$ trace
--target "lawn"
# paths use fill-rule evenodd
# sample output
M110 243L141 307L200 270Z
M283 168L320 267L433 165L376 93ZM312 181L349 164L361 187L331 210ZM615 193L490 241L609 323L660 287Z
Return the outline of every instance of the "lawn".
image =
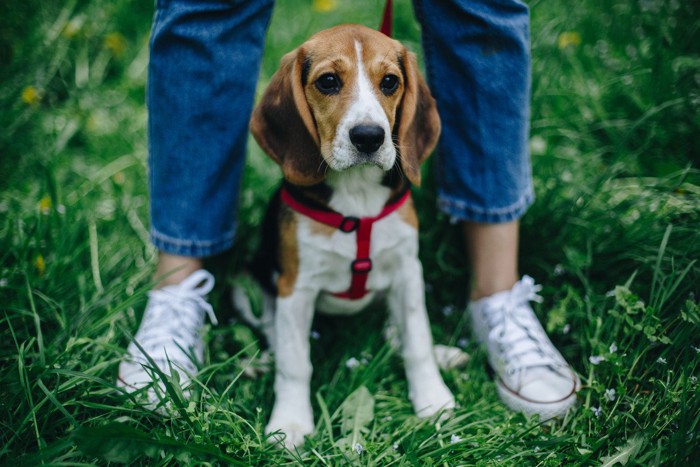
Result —
M357 318L315 321L312 344L314 408L317 430L297 452L282 451L267 442L263 431L273 401L272 374L246 376L260 347L254 332L236 321L225 290L254 250L265 202L279 181L279 171L251 140L244 182L237 244L232 252L210 261L219 281L212 298L221 324L210 329L207 361L196 382L197 396L189 401L172 391L173 416L165 417L149 412L115 386L116 367L144 309L156 255L148 240L146 111L144 101L152 2L133 0L8 1L0 18L0 336L0 465L168 464L451 465L681 465L697 462L700 446L700 119L700 3L680 0L531 0L533 77L531 144L537 201L522 221L521 270L545 285L536 311L558 347L581 376L584 384L577 409L558 422L546 423L507 411L500 403L486 369L486 355L473 341L463 316L468 278L458 229L436 210L430 166L425 167L426 184L414 192L422 224L421 245L434 338L437 342L461 346L472 356L466 368L443 373L460 406L444 421L415 419L409 402L401 362L384 341L381 330L385 312L381 305ZM316 31L344 21L378 26L383 1L279 1L270 27L259 89L264 89L281 56ZM396 0L394 34L421 57L419 32L409 0Z

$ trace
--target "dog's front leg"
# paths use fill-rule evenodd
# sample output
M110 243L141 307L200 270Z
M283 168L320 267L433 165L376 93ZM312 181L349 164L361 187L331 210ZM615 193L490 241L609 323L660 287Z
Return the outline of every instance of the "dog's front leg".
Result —
M305 290L295 290L289 297L277 297L275 321L275 355L276 369L274 391L275 389L275 401L270 420L266 428L266 433L282 432L284 445L289 448L303 444L304 436L313 433L314 424L310 398L310 380L312 371L309 340L310 332L314 311L316 292ZM273 439L282 440L281 436Z
M401 351L405 366L409 389L409 397L418 416L429 417L442 409L454 408L454 397L445 384L439 372L432 350L432 338L425 303L423 278L421 264L417 258L410 258L405 261L401 268L401 272L389 291L388 302L392 320L397 328L401 344Z

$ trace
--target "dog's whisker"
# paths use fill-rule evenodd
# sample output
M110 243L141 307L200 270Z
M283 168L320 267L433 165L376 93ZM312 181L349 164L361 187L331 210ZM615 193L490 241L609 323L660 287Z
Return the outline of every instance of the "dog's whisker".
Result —
M405 175L403 169L403 164L402 166L403 159L399 146L397 142L393 141L394 149L395 147L396 158L399 163L394 165L396 167L401 180L402 181L406 180L405 179Z
M415 169L415 160L413 161L408 160L404 158L403 157L397 146L397 156L399 160L403 163L407 164L410 169ZM404 144L404 147L411 147L409 146L408 146ZM417 164L420 165L420 163ZM418 169L419 171L419 166Z
M331 155L327 161L322 161L321 164L323 164L323 162L326 162L326 166L324 170L324 175L327 174L328 170L333 163L335 163L336 159L335 155L333 154L331 154Z

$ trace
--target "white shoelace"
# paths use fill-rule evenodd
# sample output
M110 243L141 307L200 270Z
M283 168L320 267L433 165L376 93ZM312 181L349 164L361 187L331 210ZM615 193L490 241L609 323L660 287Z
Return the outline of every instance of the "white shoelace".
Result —
M202 344L199 330L204 322L204 314L208 315L213 325L218 324L212 306L205 300L205 296L214 288L214 277L204 269L193 273L178 285L166 287L149 292L149 303L141 325L135 339L147 354L160 365L169 360L191 373L196 372L196 366L189 352L194 348L196 360L200 358ZM134 357L146 364L146 360L139 352Z
M488 337L490 342L495 342L499 350L499 356L508 375L512 376L518 373L522 376L526 370L538 367L549 367L555 371L567 366L565 362L546 335L540 323L529 305L529 301L542 302L542 297L537 294L541 289L541 285L536 285L534 279L526 275L515 285L508 296L507 301L496 308L491 308L486 315L489 329Z

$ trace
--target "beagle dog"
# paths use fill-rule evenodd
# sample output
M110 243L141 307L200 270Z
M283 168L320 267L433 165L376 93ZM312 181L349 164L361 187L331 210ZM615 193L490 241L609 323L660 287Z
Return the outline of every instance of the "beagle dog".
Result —
M426 417L454 407L454 398L441 377L433 353L430 329L425 305L422 267L418 257L418 221L408 188L421 182L420 165L435 147L441 129L435 102L418 70L415 56L394 40L377 31L358 25L341 25L318 33L281 59L281 64L252 114L250 130L264 151L282 168L284 183L268 208L260 250L250 269L266 294L260 323L275 356L275 402L266 431L289 447L297 446L315 429L310 394L311 367L309 337L315 310L331 314L357 313L381 295L387 298L390 321L397 331L408 382L409 397L417 415ZM243 290L236 288L233 295L236 306L250 316L250 306Z

